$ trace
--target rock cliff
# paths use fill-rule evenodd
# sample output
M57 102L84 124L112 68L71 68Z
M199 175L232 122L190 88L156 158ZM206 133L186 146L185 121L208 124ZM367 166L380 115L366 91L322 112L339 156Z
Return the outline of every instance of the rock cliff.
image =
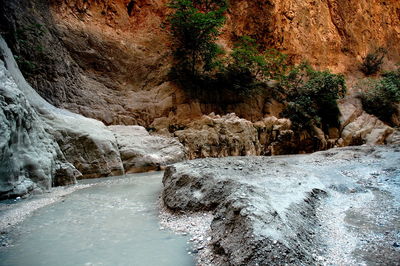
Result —
M0 146L1 150L0 171L0 197L11 197L17 195L24 194L37 188L34 182L38 183L45 188L51 187L52 175L57 167L56 162L57 158L61 153L57 144L49 135L45 130L44 126L37 114L30 105L21 91L19 91L15 83L8 74L2 61L0 61L0 83L2 84L0 88L1 106L0 118L1 124Z
M130 129L122 127L109 129L102 122L79 115L53 106L44 100L25 80L20 72L12 54L4 40L0 36L0 52L4 62L0 59L0 174L0 198L6 198L24 195L32 191L46 190L53 186L75 184L77 178L91 178L120 175L130 171L135 167L136 171L150 170L143 166L162 167L169 163L176 162L183 159L185 155L183 147L176 141L163 137L151 137L143 127L136 127L142 133L125 136L122 133ZM131 162L133 156L127 156L128 152L135 155L136 165Z
M68 1L54 0L50 1L2 0L0 21L2 31L24 65L24 74L42 96L53 104L102 121L106 124L120 124L149 126L155 119L172 115L178 117L183 116L196 117L213 112L222 114L234 112L240 117L254 122L273 112L276 106L264 100L252 98L243 103L224 106L194 102L173 84L169 82L167 75L172 61L171 52L171 40L168 34L161 26L169 10L164 5L169 1L137 0L88 1L78 0ZM358 76L358 65L363 57L372 49L381 46L388 49L388 58L385 62L386 69L400 60L400 12L400 3L395 0L383 1L363 0L356 3L339 0L313 1L285 1L269 0L245 1L231 0L220 43L229 48L238 35L249 35L257 39L263 49L273 47L289 55L293 63L305 59L318 68L326 68L353 76Z
M363 111L360 102L350 88L350 95L340 102L341 127L324 132L317 127L311 132L295 132L288 121L280 116L283 105L265 95L250 96L240 103L213 103L194 100L169 79L168 73L172 63L172 40L161 24L170 10L166 7L167 0L113 0L109 1L79 0L68 1L56 0L47 1L33 0L0 0L0 30L14 52L17 61L29 83L42 97L55 106L99 120L103 123L81 117L83 132L75 123L76 116L64 111L62 116L54 116L51 112L36 110L49 126L46 130L53 137L66 161L70 162L83 177L94 177L114 175L146 168L155 168L183 157L182 146L174 141L165 141L161 138L135 143L126 133L131 129L108 128L104 125L138 125L163 136L177 138L185 147L188 158L240 155L273 155L310 152L333 147L361 144L380 144L400 142L396 130ZM289 55L290 60L295 63L305 58L318 69L328 68L347 75L351 88L353 77L359 77L358 65L367 52L379 46L385 47L389 52L383 68L390 69L400 58L400 3L394 0L388 1L361 0L354 4L340 0L312 1L245 1L231 0L225 25L219 43L229 49L239 35L249 35L256 39L262 48L275 48ZM163 150L168 145L175 147L173 159L169 160ZM31 104L36 95L24 91L25 96ZM142 162L142 157L147 151L155 155ZM141 151L144 142L150 150ZM164 159L152 160L159 155ZM144 133L143 139L151 138Z

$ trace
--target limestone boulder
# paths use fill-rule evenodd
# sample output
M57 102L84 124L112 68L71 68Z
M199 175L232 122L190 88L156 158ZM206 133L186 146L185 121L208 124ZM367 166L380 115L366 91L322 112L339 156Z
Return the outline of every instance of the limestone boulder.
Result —
M341 115L341 135L337 145L344 146L366 144L386 144L388 139L396 130L378 119L378 118L363 111L360 100L355 98L353 98L339 104Z
M127 173L143 172L153 170L159 170L168 165L174 163L181 161L185 159L185 150L182 144L174 138L159 136L151 136L144 127L138 126L110 126L108 127L113 133L117 141L119 150L125 171Z
M62 117L56 116L43 116L45 120L51 127L49 130L55 138L67 161L74 165L82 174L79 178L95 178L119 175L123 175L124 171L115 137L111 131L102 123L97 121L73 114L72 116L67 115Z
M255 155L260 154L261 146L258 140L258 133L256 129L250 121L238 117L234 114L230 114L222 117L217 115L212 114L208 116L204 116L200 119L194 121L188 125L186 129L174 131L174 134L179 140L188 150L188 158L190 159L208 157L219 157L245 155Z

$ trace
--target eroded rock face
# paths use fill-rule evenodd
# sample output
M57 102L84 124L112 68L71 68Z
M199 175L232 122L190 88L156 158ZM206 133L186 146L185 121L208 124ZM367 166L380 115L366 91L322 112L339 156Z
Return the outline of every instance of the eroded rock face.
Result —
M104 1L84 0L63 1L55 0L51 1L1 0L1 29L6 35L9 42L21 58L38 65L37 69L23 68L30 83L52 104L102 121L108 125L112 124L139 125L147 127L156 119L186 113L190 117L216 112L222 114L234 112L239 116L253 122L260 120L267 114L278 116L271 111L271 105L263 97L252 97L243 103L222 105L198 103L188 97L169 80L168 72L172 63L171 38L161 26L169 10L165 6L168 0L156 1L149 0L131 1L120 0ZM363 57L372 49L378 46L386 47L389 51L385 68L389 68L400 59L400 32L399 15L400 3L395 0L380 2L369 0L359 1L355 4L342 0L333 0L317 2L297 1L244 1L232 0L220 43L229 48L239 35L248 35L256 39L263 48L274 47L289 55L293 63L305 59L318 68L328 68L337 72L354 74ZM42 25L45 32L39 39L33 34L22 34L17 41L13 33L33 25ZM44 49L30 49L38 45Z
M394 134L398 134L398 131L385 124L375 117L364 112L354 104L360 103L356 98L340 104L342 114L341 119L342 129L332 128L326 133L315 126L312 132L305 131L299 132L294 132L289 119L279 119L273 116L267 117L257 122L253 122L240 118L233 113L223 116L212 114L193 120L183 120L179 123L176 117L169 119L157 119L151 126L160 134L176 137L187 149L189 159L213 157L260 155L281 155L288 154L309 153L336 147L367 144L394 144L398 142Z
M172 210L188 212L210 210L214 210L214 219L211 225L211 246L217 255L213 263L217 265L273 265L294 264L298 265L343 264L390 264L400 259L397 248L393 246L397 238L399 192L400 164L400 152L398 148L365 146L334 149L309 155L269 157L234 157L215 159L202 159L175 164L166 169L163 180L164 187L162 198L166 206Z
M108 128L113 132L116 138L124 167L126 173L143 172L153 170L159 170L167 165L184 160L185 156L184 146L175 139L161 136L151 136L146 130L146 129L140 126L109 126Z
M338 72L354 72L362 57L375 48L380 46L389 48L389 58L394 62L399 61L400 49L394 44L400 42L400 22L399 15L400 3L395 0L380 2L369 0L363 0L352 2L343 0L313 1L291 1L287 0L255 1L248 1L230 0L232 13L230 14L227 29L227 34L231 33L235 36L249 35L260 41L265 47L274 46L292 56L295 61L306 58L315 66L323 68L329 68Z
M368 144L372 145L377 144L387 144L385 143L394 144L398 142L391 136L394 134L398 134L396 130L381 121L376 117L367 113L362 110L361 101L356 98L351 98L339 104L339 108L341 113L341 135L337 142L341 146Z
M52 181L52 176L56 166L57 157L60 153L57 143L52 138L45 130L45 125L24 96L8 73L2 61L0 61L0 151L1 149L0 158L0 198L9 197L25 194L36 187L35 182L41 187L47 189L51 187Z
M1 54L7 64L7 69L1 60L0 66L1 112L1 162L0 166L2 177L0 186L1 192L1 197L6 197L25 194L34 188L43 189L48 189L52 186L58 186L74 184L77 179L121 175L125 174L124 165L127 172L140 172L159 169L165 165L183 160L185 156L184 148L177 140L159 136L150 136L144 127L136 126L129 127L121 126L106 127L103 123L53 106L44 100L26 81L20 72L12 54L4 40L0 37L0 48Z
M64 121L46 121L53 126L51 131L63 153L66 159L76 167L81 172L80 179L87 178L96 178L110 176L123 175L124 171L115 137L101 122L94 121L81 117L83 119L76 118L68 119Z
M26 81L20 72L12 54L4 40L0 37L0 51L7 65L7 69L1 60L1 115L1 133L2 141L1 158L2 170L1 197L9 197L25 194L36 187L47 190L53 185L67 185L76 183L76 178L98 177L112 175L120 175L124 173L120 156L113 133L106 128L103 123L74 114L68 111L56 108L48 103L38 95Z
M203 116L202 119L197 120L190 124L187 129L175 131L174 134L184 146L188 147L189 153L189 158L219 157L223 157L231 155L255 155L259 153L261 148L258 142L257 131L250 121L238 118L236 115L233 114L222 117L212 116Z
M294 132L290 129L291 125L290 120L271 117L265 118L264 120L253 123L245 119L240 118L233 113L222 116L212 114L204 116L185 125L175 125L176 131L173 131L171 135L176 137L188 149L188 158L192 159L196 158L255 155L275 155L295 152L294 148Z

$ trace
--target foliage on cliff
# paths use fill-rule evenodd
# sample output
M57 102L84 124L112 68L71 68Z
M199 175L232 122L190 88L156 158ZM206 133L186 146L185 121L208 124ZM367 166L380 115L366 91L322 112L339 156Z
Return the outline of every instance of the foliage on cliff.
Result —
M223 51L216 43L221 28L226 20L224 14L227 8L227 1L219 0L172 0L168 5L174 12L168 17L167 24L175 41L175 65L172 71L172 76L191 96L208 103L216 103L220 104L242 102L245 97L251 97L260 93L266 97L280 93L267 85L268 80L278 80L280 92L286 106L282 115L291 119L295 127L301 129L309 129L313 126L326 128L338 126L339 111L336 100L344 95L346 87L343 75L334 75L327 71L316 71L306 64L288 67L287 56L273 49L260 51L257 41L247 36L239 37L230 52Z
M387 50L381 47L379 48L378 48L373 52L368 53L366 57L364 58L362 63L360 67L360 69L366 76L375 74L380 70L383 63L383 61L387 53Z
M261 91L266 85L266 81L284 72L284 62L287 58L275 50L270 50L260 53L259 48L255 40L247 36L239 37L231 52L224 51L216 42L225 21L225 12L228 5L227 1L219 0L171 0L168 6L174 11L167 19L167 26L175 41L175 63L170 76L178 82L191 96L203 101L221 103L241 102L243 98Z
M167 23L175 41L175 58L177 71L186 73L195 76L199 73L209 71L213 68L216 57L221 50L215 42L220 33L220 29L223 25L225 21L224 13L227 7L227 0L173 0L167 5L175 11L167 18Z
M370 80L365 84L362 85L365 87L361 99L362 99L363 107L368 113L375 115L380 119L386 122L391 123L392 116L398 112L398 105L400 101L400 67L397 70L389 72L384 73L382 78L379 80Z
M313 126L323 127L326 130L332 127L338 127L339 123L338 118L340 114L337 104L337 100L345 95L346 89L345 80L343 75L339 75L333 74L328 71L317 71L312 68L308 64L304 63L291 69L288 74L284 76L281 82L281 86L284 90L286 94L285 102L286 106L282 114L285 117L289 118L292 122L294 127L298 129L309 129Z

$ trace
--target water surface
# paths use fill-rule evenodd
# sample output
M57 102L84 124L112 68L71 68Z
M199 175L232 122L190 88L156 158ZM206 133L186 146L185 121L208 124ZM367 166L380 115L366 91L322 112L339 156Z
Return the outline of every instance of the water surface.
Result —
M69 195L62 201L36 211L33 216L27 219L15 228L10 234L12 246L0 248L0 265L100 265L136 265L140 266L163 265L179 266L194 265L194 260L188 253L187 238L173 234L172 232L159 229L157 203L158 196L161 189L162 172L141 174L129 175L124 178L114 178L85 181L97 183L92 187L77 191Z

